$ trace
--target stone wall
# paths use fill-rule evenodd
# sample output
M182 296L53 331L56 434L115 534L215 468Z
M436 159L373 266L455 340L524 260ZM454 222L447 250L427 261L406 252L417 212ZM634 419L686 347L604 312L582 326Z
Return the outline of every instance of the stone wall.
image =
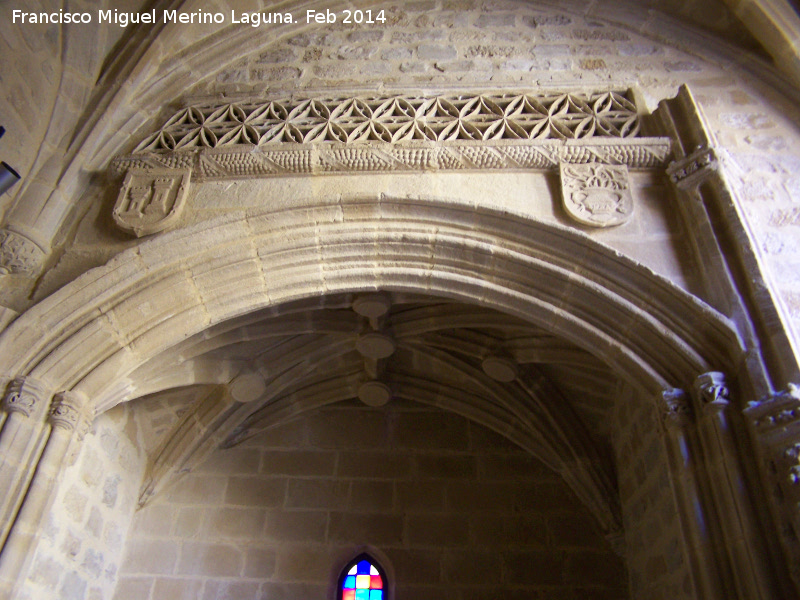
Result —
M339 570L365 546L384 559L398 598L576 598L617 599L627 597L627 575L623 562L610 549L591 518L556 474L495 434L456 415L395 401L386 409L369 409L352 402L325 409L255 437L238 447L218 452L198 471L189 475L136 514L128 541L115 600L330 598Z
M33 560L31 573L18 597L22 599L55 598L62 600L110 600L116 585L122 553L127 535L144 466L143 454L138 450L138 428L128 407L123 405L98 417L78 450L70 457L52 507L41 531L41 537Z

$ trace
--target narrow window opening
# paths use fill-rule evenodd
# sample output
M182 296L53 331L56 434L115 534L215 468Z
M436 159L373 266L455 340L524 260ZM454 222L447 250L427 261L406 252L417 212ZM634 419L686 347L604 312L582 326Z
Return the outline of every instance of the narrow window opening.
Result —
M387 600L387 582L385 573L378 563L370 555L363 554L351 561L343 570L339 578L338 595L338 600Z

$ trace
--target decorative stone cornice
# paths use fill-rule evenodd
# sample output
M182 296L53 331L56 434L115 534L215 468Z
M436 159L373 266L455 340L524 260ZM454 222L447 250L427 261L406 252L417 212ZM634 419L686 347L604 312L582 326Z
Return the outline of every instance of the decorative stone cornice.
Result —
M48 393L43 384L29 377L19 377L11 381L8 386L2 402L2 406L5 411L9 413L19 413L29 418L46 400Z
M34 275L39 272L46 256L45 251L37 244L22 234L6 229L0 229L0 274L9 274Z
M478 95L336 97L197 105L184 108L167 121L160 130L143 141L132 154L115 158L111 167L119 174L132 170L191 169L194 180L297 174L489 169L557 169L561 163L579 164L591 162L640 168L664 167L671 149L668 138L639 138L640 116L630 94L626 92L607 92L588 96L573 94L538 95L526 93Z
M79 439L82 439L87 432L93 418L93 410L89 407L87 399L83 394L68 391L56 394L51 405L49 415L49 421L52 427L76 432Z
M800 388L791 384L786 391L777 394L759 402L754 402L744 411L758 435L763 438L781 437L794 430L800 440Z

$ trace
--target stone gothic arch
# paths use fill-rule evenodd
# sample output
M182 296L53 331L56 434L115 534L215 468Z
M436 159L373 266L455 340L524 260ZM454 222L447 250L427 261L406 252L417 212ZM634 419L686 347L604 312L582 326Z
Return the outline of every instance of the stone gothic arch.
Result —
M618 59L618 46L645 66L687 28L649 13L645 23L627 5L604 15L606 4L489 2L469 10L469 24L509 43L497 49L459 38L452 48L426 43L427 15L391 15L393 84L372 89L331 84L342 56L357 57L373 39L360 31L334 30L354 43L318 60L312 29L299 23L274 28L274 39L253 28L207 31L188 46L177 24L138 29L120 39L117 56L98 63L80 118L66 118L79 92L57 84L54 117L39 137L61 144L28 154L32 174L0 230L0 269L24 312L3 309L0 354L4 392L0 430L0 595L25 599L29 580L55 596L55 585L40 569L51 517L69 493L62 479L84 450L93 422L157 395L189 390L190 408L175 415L156 446L143 451L141 478L127 493L143 507L214 454L341 400L378 404L396 399L439 409L499 433L560 476L620 554L627 555L633 580L644 581L667 562L666 550L649 565L635 556L650 540L645 517L659 516L636 495L647 495L645 460L627 465L649 453L664 467L660 500L677 522L670 564L684 598L788 598L800 589L798 450L800 411L797 359L740 214L742 190L728 181L726 157L686 86L649 115L641 96L662 98L699 67L672 46L665 58L666 82L622 92L629 76L592 79L590 72ZM756 2L760 43L774 55L784 55L792 31L765 18L783 3ZM634 407L655 441L646 449L613 438L619 408ZM579 77L556 95L549 90L562 80L566 32L599 57L580 60ZM445 0L431 3L440 22L457 31L464 21ZM637 196L594 194L598 217L587 203L589 178L600 188L637 192ZM548 60L528 60L530 36L520 26L538 31ZM61 60L68 72L80 70L72 29ZM729 65L724 43L710 50L718 77ZM499 76L497 88L470 78L474 67ZM114 211L104 211L116 176L124 181ZM531 68L542 70L545 103L532 89ZM91 189L85 172L109 168L110 177ZM302 53L306 71L271 65ZM733 80L730 103L751 102ZM631 241L637 231L656 241L649 248ZM199 72L178 112L172 104ZM325 11L340 4L324 0L306 4ZM754 134L746 144L781 147ZM614 226L628 224L629 238L613 236ZM752 58L742 70L762 70L761 58ZM740 116L723 114L731 128L741 126ZM108 237L79 248L97 230ZM280 82L259 87L255 74ZM654 590L630 587L637 600ZM110 598L117 573L103 583ZM445 74L418 79L422 68ZM774 92L792 85L769 80ZM627 469L633 492L620 484ZM460 51L470 61L449 62ZM796 79L795 65L781 66Z

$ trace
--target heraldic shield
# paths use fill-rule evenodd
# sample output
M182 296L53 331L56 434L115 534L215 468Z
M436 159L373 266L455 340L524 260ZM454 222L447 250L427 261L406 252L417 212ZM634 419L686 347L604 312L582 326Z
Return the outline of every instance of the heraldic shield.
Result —
M596 227L608 227L625 223L633 213L633 202L626 165L606 165L597 163L579 164L567 164L561 163L560 168L563 204L568 215L581 224Z
M120 228L139 237L163 231L177 221L184 206L189 187L191 170L179 170L147 171L129 170L126 175L113 211L114 220Z

